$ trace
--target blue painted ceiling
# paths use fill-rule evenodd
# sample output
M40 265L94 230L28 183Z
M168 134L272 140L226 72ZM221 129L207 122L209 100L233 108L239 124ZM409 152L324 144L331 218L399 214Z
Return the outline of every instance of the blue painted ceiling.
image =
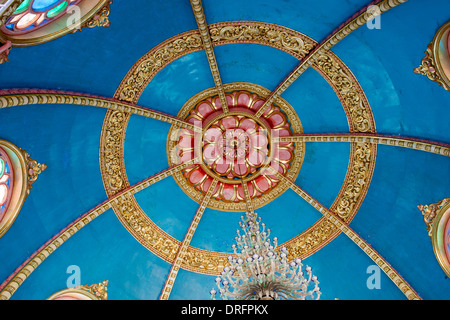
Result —
M99 143L105 110L67 105L60 106L40 105L0 110L0 138L8 140L28 151L33 158L49 166L39 178L13 226L0 240L0 283L44 243L78 217L106 199L99 167ZM447 0L410 1L381 16L381 30L360 28L332 49L347 65L361 84L372 108L378 133L450 142L449 93L427 79L412 72L420 63L425 49L439 27L447 21L450 5ZM126 1L115 0L111 7L110 27L84 30L38 46L12 48L9 62L0 66L0 88L38 88L67 90L112 97L122 79L137 60L159 43L179 33L197 28L189 0L149 1L142 0ZM424 299L450 299L450 282L436 260L418 204L429 204L450 196L450 163L447 157L388 146L379 146L371 185L360 209L350 226L382 255ZM72 265L80 266L82 284L90 284L108 280L109 299L158 299L171 265L146 249L133 238L110 210L85 227L51 255L19 288L11 299L44 299L67 286L67 268ZM367 4L367 0L237 1L203 0L207 23L243 20L253 20L278 24L303 33L319 42L351 15ZM374 262L342 233L325 247L306 259L321 283L323 299L405 299L403 293L382 273L381 289L369 290L367 269ZM176 115L185 102L195 94L214 85L206 58L202 51L186 55L167 66L150 82L139 100L140 105ZM254 44L232 44L218 47L215 51L223 83L242 81L256 83L272 91L299 62L284 52ZM296 109L306 133L348 132L348 124L342 107L334 92L318 73L312 69L304 73L282 96ZM296 183L326 206L330 206L338 194L345 177L351 148L345 143L307 143L304 162ZM128 177L131 185L167 168L166 139L170 124L132 115L126 134L124 154ZM178 186L171 177L135 195L136 200L153 221L174 238L182 241L198 206ZM322 215L289 189L273 202L257 211L280 241L286 241L310 227ZM207 209L190 244L198 248L221 252L230 252L240 214ZM180 270L170 299L209 299L209 291L214 285L214 276Z

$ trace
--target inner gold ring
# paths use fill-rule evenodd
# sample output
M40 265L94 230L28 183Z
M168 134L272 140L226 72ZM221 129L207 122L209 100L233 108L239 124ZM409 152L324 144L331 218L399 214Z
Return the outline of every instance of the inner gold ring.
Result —
M268 166L272 160L272 155L271 146L273 145L271 129L267 123L263 118L256 117L250 110L245 110L245 108L239 108L239 110L231 111L225 113L221 112L221 113L215 115L211 115L210 119L207 118L202 130L202 138L201 143L197 143L196 147L195 154L199 156L202 155L202 160L200 164L205 173L214 178L224 183L229 184L239 184L253 180L259 176L260 174L264 172L264 167ZM203 160L203 139L204 135L209 128L218 121L229 116L241 116L249 118L253 120L264 129L267 134L268 142L268 154L265 160L261 165L259 170L248 177L233 180L231 179L226 179L219 175L209 168L209 167Z

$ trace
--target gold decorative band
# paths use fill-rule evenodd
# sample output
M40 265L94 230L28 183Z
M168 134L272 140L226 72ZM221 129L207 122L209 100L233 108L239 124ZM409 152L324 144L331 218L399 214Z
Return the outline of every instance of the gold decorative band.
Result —
M307 134L309 135L296 135L288 137L281 137L277 139L281 142L359 142L363 142L407 148L415 150L423 151L445 156L450 157L450 147L446 144L430 141L419 140L406 137L395 137L377 134L321 134L313 135Z
M54 90L28 89L8 89L4 90L0 90L0 108L28 105L49 104L65 104L92 107L98 107L107 109L113 111L117 111L142 116L177 125L193 130L196 130L193 125L175 117L161 112L146 108L133 104L103 97L94 96L77 93L73 93Z

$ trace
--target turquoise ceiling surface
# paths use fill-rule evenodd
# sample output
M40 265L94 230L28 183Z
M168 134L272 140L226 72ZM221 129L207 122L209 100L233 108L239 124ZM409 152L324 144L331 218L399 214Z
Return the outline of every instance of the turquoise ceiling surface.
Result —
M0 240L0 284L48 240L80 216L107 199L100 171L99 156L100 136L106 111L99 108L69 105L38 105L0 109L0 139L5 139L28 151L33 158L48 165L48 169L41 174L12 227ZM363 26L331 49L350 69L366 94L374 116L377 133L426 139L450 143L449 93L424 77L413 73L438 28L449 20L450 5L447 0L424 1L410 0L381 16L381 30L371 30ZM127 1L115 0L111 6L111 27L88 29L37 46L12 48L8 63L0 64L0 88L29 88L58 89L111 97L128 71L143 55L168 38L198 28L188 0L151 1L141 0ZM450 162L448 157L389 146L378 146L374 173L367 194L350 226L393 266L423 299L450 299L450 281L438 264L418 205L436 202L450 195ZM108 280L108 299L158 299L172 265L141 245L123 226L113 210L108 210L77 233L46 259L17 290L11 299L46 299L52 294L67 287L69 266L80 267L82 285ZM203 0L207 23L245 20L272 23L287 27L320 41L369 1L365 0L334 1L330 0L274 1L262 0L234 1ZM381 289L368 289L368 268L375 263L343 233L304 261L320 279L323 299L402 300L407 298L382 271ZM137 104L175 116L190 97L215 86L205 53L200 51L188 54L170 63L153 78L141 95ZM294 57L277 49L255 44L228 44L214 48L223 83L248 82L273 90L299 62ZM296 111L305 133L349 133L349 124L341 103L332 88L317 71L310 68L281 95ZM296 183L324 205L330 207L340 192L349 165L350 143L305 143L304 158ZM132 185L169 167L166 150L170 124L132 114L125 134L124 161L128 180ZM183 240L199 204L185 194L172 177L169 177L136 194L136 201L148 217L165 232L178 241ZM257 211L281 242L289 241L318 222L322 215L290 189ZM191 246L215 252L230 252L242 213L220 211L207 208L192 240ZM170 299L209 299L209 290L215 285L213 276L180 269Z

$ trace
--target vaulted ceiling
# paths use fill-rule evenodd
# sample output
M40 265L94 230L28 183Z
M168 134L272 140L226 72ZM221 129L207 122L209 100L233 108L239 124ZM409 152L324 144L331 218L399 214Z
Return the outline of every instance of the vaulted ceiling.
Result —
M159 174L173 165L168 156L168 136L182 112L209 95L199 94L219 85L200 39L201 34L190 2L186 0L152 1L139 0L125 1L116 0L110 5L109 26L86 29L38 45L13 47L6 62L0 65L0 89L43 89L24 91L30 94L44 93L43 103L1 108L0 113L0 138L14 143L48 168L39 176L14 223L0 241L0 282L5 286L20 266L84 214L87 221L46 258L15 291L10 299L45 299L68 286L74 265L79 268L81 285L93 284L108 280L108 299L161 299L175 264L181 263L167 299L209 299L214 280L231 249L246 200L238 210L223 199L207 203L197 225L192 225L205 193L183 184L183 175L170 173L159 181ZM450 299L450 281L437 261L422 213L416 206L434 203L450 196L450 159L445 155L382 143L380 137L446 145L450 144L449 92L424 76L414 73L439 27L447 22L450 5L447 0L410 0L380 15L379 28L359 27L322 55L322 59L302 73L279 96L288 105L284 110L294 133L315 137L339 136L336 141L295 140L298 164L291 164L289 180L282 178L284 189L267 197L255 196L256 211L281 244L286 244L310 266L319 280L323 299ZM331 1L204 0L202 4L214 47L214 53L223 91L245 90L267 98L299 64L302 58L351 16L369 3L365 0ZM97 108L88 101L77 103L71 98L57 105L44 96L63 92L68 95L103 97L106 104L120 100L136 109ZM375 262L383 261L378 288L370 288ZM357 143L343 139L349 132L379 139ZM356 111L345 97L350 89L358 98ZM341 222L331 223L326 214L336 217ZM90 211L106 202L105 210ZM145 186L138 190L131 189L143 181ZM180 257L183 245L189 254ZM193 236L186 243L186 236L191 229Z

